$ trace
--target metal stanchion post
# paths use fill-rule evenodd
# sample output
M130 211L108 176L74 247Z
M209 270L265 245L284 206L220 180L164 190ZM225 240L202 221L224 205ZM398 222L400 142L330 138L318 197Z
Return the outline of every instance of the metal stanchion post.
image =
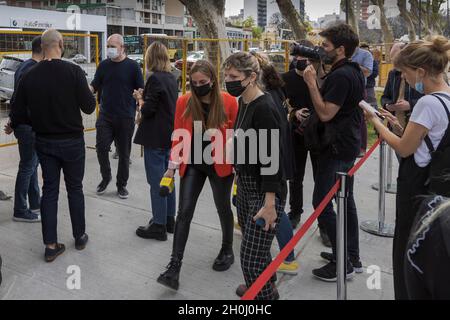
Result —
M379 181L379 194L378 217L378 221L369 220L361 222L361 229L369 233L381 236L388 237L393 237L394 231L394 226L389 224L385 224L385 206L386 188L387 164L386 153L387 143L383 140L380 145L380 158Z
M397 190L397 186L396 183L393 182L393 173L392 175L393 167L393 157L394 153L393 149L389 146L388 147L388 158L387 175L387 179L386 192L392 194L396 194Z
M396 194L397 190L397 186L396 183L392 182L393 178L392 169L393 171L393 153L394 155L393 149L389 146L388 145L387 163L388 161L387 168L387 172L386 185L385 192L389 193L390 194ZM379 191L379 183L376 183L371 187L375 190Z
M340 188L337 195L337 211L336 238L337 272L337 300L347 300L347 294L346 280L347 270L347 200L349 192L349 188L352 178L347 173L337 172L337 178L340 182Z

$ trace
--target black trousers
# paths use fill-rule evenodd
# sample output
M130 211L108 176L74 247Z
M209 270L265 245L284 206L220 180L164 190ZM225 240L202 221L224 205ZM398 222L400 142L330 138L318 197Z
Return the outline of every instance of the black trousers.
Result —
M234 223L233 214L231 208L231 192L234 179L233 175L223 178L218 176L212 167L201 169L190 164L180 182L179 207L175 227L173 246L172 258L181 261L183 257L190 229L190 225L193 217L197 201L206 180L208 177L213 193L213 197L220 220L222 231L222 247L232 250Z
M290 194L289 198L290 210L291 213L301 215L303 212L303 184L308 154L309 153L311 158L313 173L313 177L317 171L317 162L318 156L311 153L307 150L305 146L304 137L292 131L292 139L294 155L294 178L289 181L289 190Z
M407 246L413 224L419 211L422 198L420 197L427 194L427 189L425 185L428 175L428 169L418 167L414 160L414 156L401 160L397 182L396 211L396 217L394 238L393 245L393 271L395 298L397 300L408 300L408 295L405 280L404 264L406 251Z
M129 176L129 164L133 134L135 126L135 122L133 118L121 118L111 117L101 113L96 124L97 135L96 138L96 149L102 177L103 180L110 180L112 176L109 155L110 148L112 143L115 142L119 158L116 187L126 187Z
M83 190L83 181L85 170L85 143L83 137L64 140L54 140L37 137L35 145L42 169L43 185L43 194L41 204L42 228L44 244L48 245L58 243L57 230L57 219L60 179L61 175L61 170L63 172L67 193L70 217L72 224L72 234L75 239L81 237L85 232L86 227L85 222L85 200Z

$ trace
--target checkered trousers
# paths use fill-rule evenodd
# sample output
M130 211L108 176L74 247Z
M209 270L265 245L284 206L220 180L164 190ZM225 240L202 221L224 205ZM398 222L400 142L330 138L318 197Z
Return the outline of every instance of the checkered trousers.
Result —
M284 212L285 202L276 197L276 210L278 215L275 228L266 232L253 221L253 218L259 211L263 207L265 199L265 193L258 192L257 182L255 177L239 175L237 183L237 214L243 237L241 245L240 254L241 266L246 284L248 288L253 284L271 262L272 258L270 251L272 243L277 231L281 215ZM258 300L273 300L274 296L273 291L273 285L276 280L276 273L266 285L265 285L256 298Z

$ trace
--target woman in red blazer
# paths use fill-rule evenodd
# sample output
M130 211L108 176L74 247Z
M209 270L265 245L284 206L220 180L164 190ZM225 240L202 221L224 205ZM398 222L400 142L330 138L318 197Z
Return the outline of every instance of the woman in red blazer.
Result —
M214 200L219 216L223 235L222 247L213 265L213 269L217 271L227 271L234 262L234 255L232 249L234 221L230 203L231 193L234 177L231 164L226 164L225 153L227 135L234 127L238 107L236 98L226 93L221 91L214 68L208 61L200 60L193 65L190 72L190 84L193 91L181 97L177 100L172 149L169 168L165 176L174 178L175 170L179 168L180 178L179 207L175 227L173 249L170 263L166 271L158 277L158 282L177 291L179 284L179 274L191 222L195 209L196 203L207 178L212 188ZM203 137L208 137L206 142Z

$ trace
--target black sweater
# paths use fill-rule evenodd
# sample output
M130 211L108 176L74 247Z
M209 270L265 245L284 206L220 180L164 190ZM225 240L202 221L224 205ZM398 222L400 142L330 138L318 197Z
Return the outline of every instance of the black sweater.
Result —
M252 128L256 134L256 141L245 137L245 144L237 141L243 141L243 138L236 138L236 134L240 137L244 136L238 132L235 133L235 169L238 174L252 176L258 181L260 192L264 193L271 192L281 194L283 182L283 171L281 155L281 145L280 141L281 135L280 124L281 120L278 113L274 102L269 94L264 94L248 104L244 106L242 97L239 102L239 110L235 126L235 130L241 129L246 134L251 134ZM268 152L261 152L271 161L265 161L261 156L260 146L262 146L260 132L265 129L267 133L267 144L264 146ZM271 141L271 132L277 129L278 141ZM272 150L272 146L276 146L278 150ZM268 168L272 168L267 173Z
M134 143L142 145L145 147L171 149L171 137L174 126L174 119L176 106L176 102L178 97L178 88L176 79L171 73L165 72L155 72L149 77L144 90L144 104L141 110L142 117L142 121L136 133Z
M39 63L23 76L16 93L11 113L11 120L14 125L23 124L31 125L37 136L53 139L69 139L83 136L84 129L80 110L87 114L93 113L96 106L96 101L90 90L84 73L79 66L59 59L45 60Z

